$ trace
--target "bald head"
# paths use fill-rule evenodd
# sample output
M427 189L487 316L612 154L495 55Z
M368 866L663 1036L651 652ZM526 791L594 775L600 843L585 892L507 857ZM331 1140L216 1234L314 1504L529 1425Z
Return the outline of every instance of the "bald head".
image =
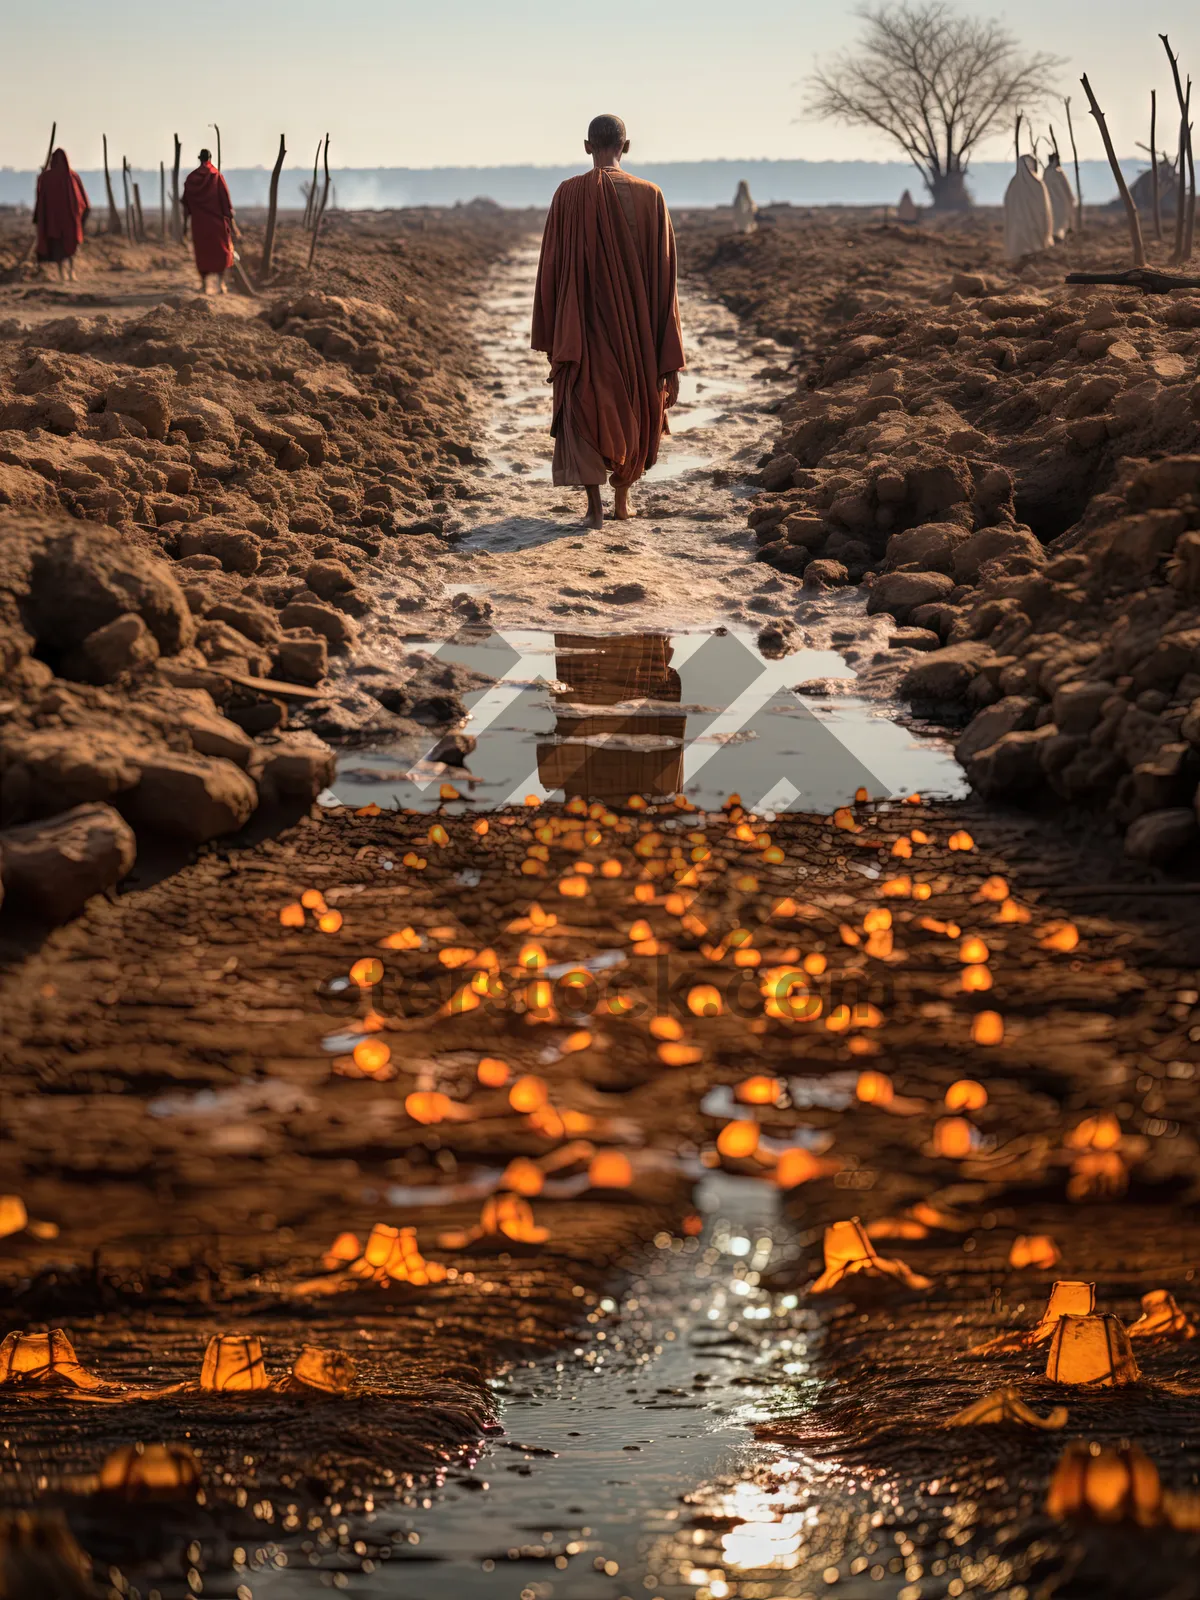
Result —
M600 153L623 152L628 142L625 124L619 117L611 114L602 114L592 119L589 125L587 136L587 145L590 153Z

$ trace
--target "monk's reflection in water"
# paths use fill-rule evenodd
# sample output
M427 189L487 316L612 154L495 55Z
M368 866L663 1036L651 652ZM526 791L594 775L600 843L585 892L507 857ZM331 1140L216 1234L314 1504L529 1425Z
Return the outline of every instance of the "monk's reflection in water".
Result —
M632 795L663 796L676 793L681 786L686 715L663 707L682 703L680 674L671 668L672 648L667 635L643 634L602 638L567 634L555 634L556 675L560 686L552 693L556 719L555 740L537 744L538 775L546 790L561 789L567 797L615 801Z

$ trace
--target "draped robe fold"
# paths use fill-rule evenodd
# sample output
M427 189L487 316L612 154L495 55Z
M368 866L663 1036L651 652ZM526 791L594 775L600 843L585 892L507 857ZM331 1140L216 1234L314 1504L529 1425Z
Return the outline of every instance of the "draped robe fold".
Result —
M664 198L656 186L615 169L599 169L564 181L555 193L544 232L535 295L531 346L550 356L553 391L554 483L560 485L600 484L607 475L614 486L629 486L656 462L661 435L668 430L661 379L686 367L677 304L677 267L674 235Z
M231 224L233 210L226 181L211 162L205 162L186 177L182 198L183 208L190 218L195 259L198 272L203 276L224 272L234 264Z

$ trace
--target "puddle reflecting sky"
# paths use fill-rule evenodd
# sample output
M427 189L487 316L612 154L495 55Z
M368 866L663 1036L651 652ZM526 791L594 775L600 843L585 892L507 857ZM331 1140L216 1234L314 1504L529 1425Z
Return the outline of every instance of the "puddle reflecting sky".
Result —
M622 800L632 793L660 796L683 792L702 809L718 809L733 792L757 811L829 811L865 787L873 800L911 793L956 796L966 792L961 771L943 744L916 736L890 719L885 709L841 691L829 699L797 694L793 686L816 679L853 681L852 668L833 650L800 650L778 661L763 657L752 635L739 632L608 636L482 628L427 647L432 654L496 678L492 687L466 696L471 718L463 730L477 741L464 769L447 768L425 759L438 742L435 736L344 755L333 795L342 803L435 809L441 784L450 780L478 808L495 808L527 797Z

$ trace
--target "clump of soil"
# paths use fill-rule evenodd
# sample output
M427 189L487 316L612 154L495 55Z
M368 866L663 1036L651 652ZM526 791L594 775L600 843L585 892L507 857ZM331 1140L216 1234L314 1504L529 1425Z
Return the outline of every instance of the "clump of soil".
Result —
M323 738L396 731L461 715L460 684L433 683L425 663L374 662L339 685L359 649L363 618L382 605L378 635L400 630L404 613L441 607L441 584L432 571L477 452L470 413L477 355L464 322L485 270L522 230L521 222L465 210L460 218L335 223L311 274L282 249L282 264L262 302L163 292L148 311L131 292L161 269L163 252L106 239L89 241L81 271L88 290L58 290L26 275L0 294L0 506L4 514L0 607L0 686L6 721L0 748L0 827L25 830L0 841L7 890L57 920L128 871L135 845L129 825L192 844L242 829L259 806L306 806L329 781L333 762ZM62 298L78 302L71 315L47 318L37 313ZM112 310L82 314L107 298Z
M869 611L890 613L905 628L893 643L915 652L901 689L920 711L969 723L957 750L979 792L1105 812L1135 859L1163 864L1200 842L1193 810L1200 770L1200 594L1192 545L1200 546L1200 384L1196 384L1200 294L1181 289L1164 296L1062 285L1066 269L1122 267L1125 238L1116 221L1096 223L1061 256L1037 258L1012 271L999 258L999 222L978 218L964 228L930 236L892 227L816 224L775 228L745 240L691 239L686 254L727 299L766 331L789 334L806 354L805 384L782 409L778 447L762 466L763 491L750 514L762 560L817 587L867 583Z

